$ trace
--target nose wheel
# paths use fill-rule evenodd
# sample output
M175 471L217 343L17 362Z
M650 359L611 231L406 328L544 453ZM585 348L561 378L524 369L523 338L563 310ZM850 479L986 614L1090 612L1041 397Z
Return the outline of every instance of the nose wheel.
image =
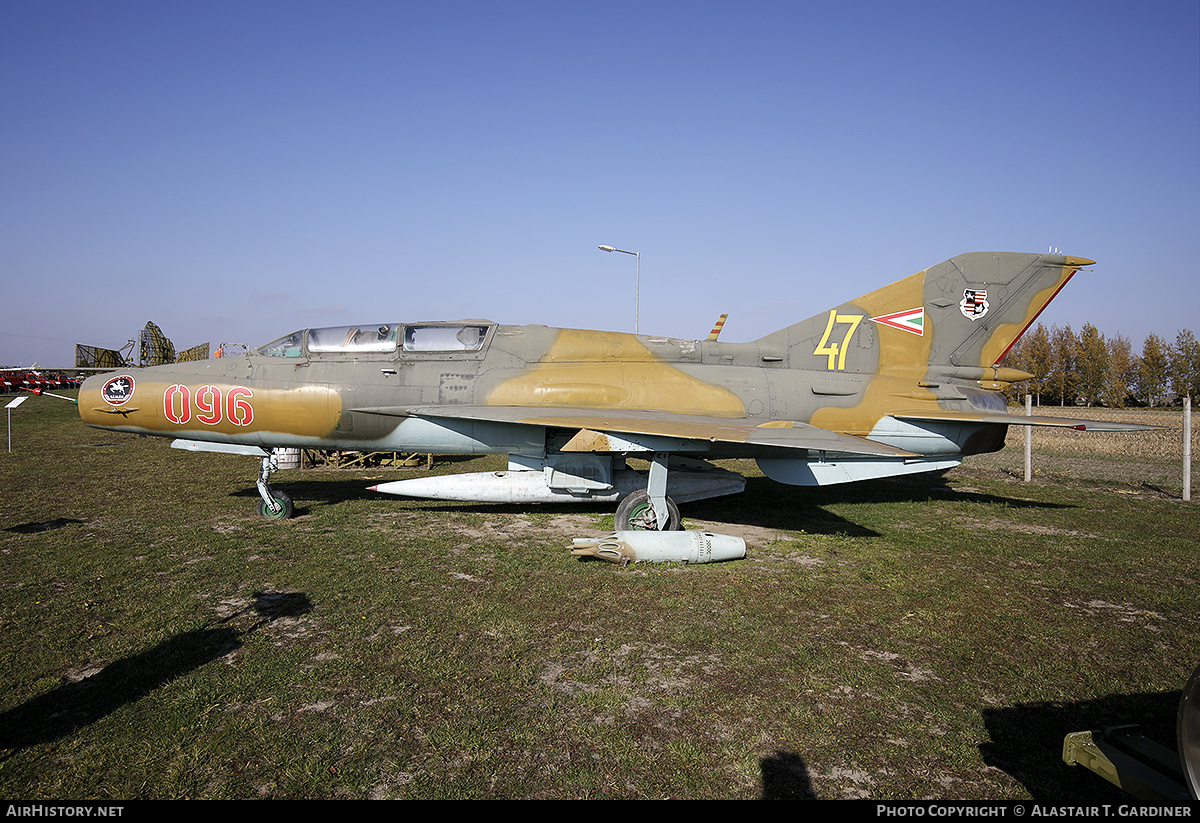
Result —
M286 492L279 490L271 489L269 493L274 504L274 508L265 500L260 500L258 504L258 512L260 516L270 519L288 519L294 516L294 505L292 500Z
M276 459L272 453L262 458L260 474L256 484L261 498L258 504L258 513L262 516L269 519L288 519L294 516L294 504L288 493L269 487L268 482L269 476L279 468Z

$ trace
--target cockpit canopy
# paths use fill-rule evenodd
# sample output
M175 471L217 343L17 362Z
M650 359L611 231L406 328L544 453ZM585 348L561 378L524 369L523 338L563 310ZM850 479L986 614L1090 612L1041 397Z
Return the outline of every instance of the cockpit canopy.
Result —
M364 327L353 326L321 328L308 330L307 345L309 351L315 353L338 352L350 353L367 352L392 352L396 347L396 326L392 324L382 324L375 327L368 326Z
M362 353L391 353L396 350L399 342L405 352L470 352L482 350L490 324L485 322L462 322L458 323L437 323L389 324L332 327L300 330L258 347L257 354L274 357L301 357L305 352L314 354L333 353L351 354Z

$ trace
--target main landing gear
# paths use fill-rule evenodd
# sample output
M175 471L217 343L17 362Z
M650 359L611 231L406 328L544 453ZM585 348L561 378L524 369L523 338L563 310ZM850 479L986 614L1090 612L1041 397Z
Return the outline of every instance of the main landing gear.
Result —
M657 511L650 499L648 492L644 490L638 490L624 497L618 506L615 517L615 529L619 531L626 530L659 530ZM667 515L666 522L660 530L675 531L681 529L681 518L678 507L668 496L665 500Z
M616 531L631 530L645 530L676 531L681 529L681 517L676 503L666 495L666 488L669 454L656 451L651 459L647 489L634 491L621 500L615 516L615 527Z

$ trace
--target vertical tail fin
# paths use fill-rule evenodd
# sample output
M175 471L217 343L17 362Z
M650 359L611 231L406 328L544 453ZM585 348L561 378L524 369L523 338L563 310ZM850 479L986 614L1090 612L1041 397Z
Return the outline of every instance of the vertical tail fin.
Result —
M924 281L924 298L928 312L934 316L934 343L930 359L930 366L990 368L997 363L1078 270L1095 262L1088 259L1058 255L1030 255L1015 253L973 253L954 258L926 271Z
M956 376L971 379L993 379L993 367L1076 272L1094 261L1075 257L992 252L962 254L769 336L772 345L786 342L792 366L820 371L888 375L920 379L928 375Z

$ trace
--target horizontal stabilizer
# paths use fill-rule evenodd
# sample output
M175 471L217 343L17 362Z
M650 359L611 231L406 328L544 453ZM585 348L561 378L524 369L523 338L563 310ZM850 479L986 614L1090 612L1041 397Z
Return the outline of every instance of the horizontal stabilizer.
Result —
M940 410L936 411L894 412L889 416L904 420L949 421L1029 426L1063 427L1083 431L1101 431L1114 432L1147 431L1159 428L1152 426L1115 422L1041 416L1030 416L991 412L970 412Z

